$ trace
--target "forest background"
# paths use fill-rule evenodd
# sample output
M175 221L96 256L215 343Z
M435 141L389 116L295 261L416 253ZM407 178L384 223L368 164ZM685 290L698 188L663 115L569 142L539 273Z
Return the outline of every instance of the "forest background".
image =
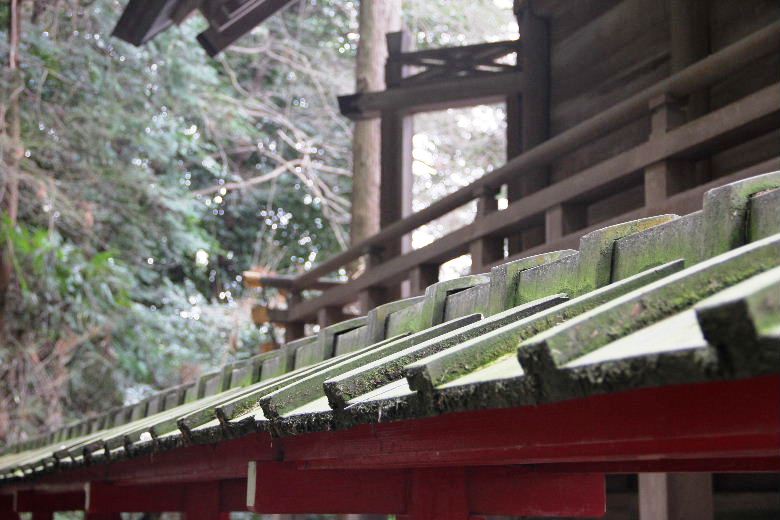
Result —
M252 325L249 309L256 300L275 302L274 292L258 293L243 289L241 272L253 266L269 273L297 273L348 246L351 179L351 122L339 115L335 96L354 91L354 60L358 41L357 2L344 0L300 0L213 60L194 42L206 23L197 16L137 49L109 36L126 2L113 0L22 0L18 66L11 66L8 1L0 6L0 240L10 275L0 290L0 443L20 441L44 430L143 397L159 389L186 382L225 363L250 356L279 342L279 330ZM504 162L504 115L500 106L483 106L416 117L414 143L415 211ZM404 0L404 21L419 48L461 45L517 37L510 0ZM424 228L412 236L415 247L428 243L472 214L468 208ZM450 264L451 275L468 268L467 259Z

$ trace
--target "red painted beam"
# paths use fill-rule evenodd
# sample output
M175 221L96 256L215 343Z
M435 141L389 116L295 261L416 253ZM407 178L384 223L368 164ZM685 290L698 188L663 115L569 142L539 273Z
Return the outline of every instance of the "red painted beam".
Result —
M29 490L20 490L15 492L15 512L20 513L26 512L39 513L62 511L80 511L84 510L85 502L85 491L48 492Z
M313 470L298 470L294 465L278 462L250 462L247 483L247 509L258 513L275 514L303 514L310 513L333 514L393 514L403 512L405 508L407 472L400 470Z
M421 467L523 464L551 465L565 472L711 471L754 471L777 470L780 450L780 375L740 381L719 382L640 390L533 407L449 414L425 419L356 427L345 431L319 433L274 440L265 432L213 445L187 447L120 462L43 476L34 483L35 489L75 489L89 481L111 481L122 484L169 483L245 478L247 461L285 460L320 469L383 469Z
M247 482L248 509L257 513L272 514L340 513L401 514L413 519L466 519L474 515L496 515L594 517L603 515L606 509L604 476L597 474L560 474L530 471L521 467L426 468L411 470L318 470L299 469L288 463L274 462L250 463Z
M119 485L96 482L89 483L87 487L87 512L91 514L106 514L124 512L182 512L196 516L202 513L214 514L209 518L216 518L220 512L246 511L246 479L236 479L216 482L203 482L187 484L155 485Z
M19 520L19 515L15 512L14 507L14 495L0 495L0 520Z
M576 518L587 517L601 517L606 511L606 497L605 478L603 474L562 474L533 472L521 467L484 467L466 469L468 502L470 513L488 515L527 516L538 517L559 516Z
M414 470L411 477L409 502L406 509L406 513L402 518L409 520L468 520L470 515L470 503L471 498L469 493L466 472L464 468L428 468Z
M538 406L451 414L412 421L362 426L343 432L324 432L283 440L284 460L305 462L311 467L326 469L381 467L416 467L453 465L579 463L625 462L624 468L639 466L648 460L702 459L776 457L780 449L780 376L755 379L647 389Z
M780 472L780 455L772 457L735 457L729 458L721 457L709 459L703 458L696 458L692 459L682 458L663 460L635 460L621 461L558 463L530 465L535 471L565 473L603 473L607 474L634 473L685 472L710 472L731 473L738 472L742 473L757 472Z

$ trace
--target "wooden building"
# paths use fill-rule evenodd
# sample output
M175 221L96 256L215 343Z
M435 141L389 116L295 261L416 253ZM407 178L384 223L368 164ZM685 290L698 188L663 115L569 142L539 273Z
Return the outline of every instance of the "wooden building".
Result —
M701 208L701 195L712 187L777 168L780 163L779 99L780 57L780 5L770 0L590 0L586 1L538 0L515 3L522 36L516 41L421 51L410 50L403 34L388 35L387 90L341 97L341 110L349 118L382 117L382 229L380 233L319 264L305 274L280 282L292 297L288 310L274 312L274 320L286 324L290 340L301 336L304 323L330 324L345 304L360 300L364 310L397 297L415 295L437 280L442 262L470 253L473 273L485 272L500 262L577 245L581 234L608 224L663 213L685 214ZM419 211L411 214L411 143L414 113L495 101L507 103L507 164ZM479 209L473 223L451 232L427 246L399 255L410 232L476 199ZM361 256L367 256L369 268L362 277L322 291L322 279ZM508 190L509 206L499 212L495 194ZM266 285L279 285L273 278L258 279L249 273L248 280ZM515 66L508 66L505 58L514 56Z

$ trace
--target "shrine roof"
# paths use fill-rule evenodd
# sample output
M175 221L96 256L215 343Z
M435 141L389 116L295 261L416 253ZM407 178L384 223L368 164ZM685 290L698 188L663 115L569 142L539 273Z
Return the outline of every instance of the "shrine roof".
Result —
M321 431L344 430L363 424L413 420L457 412L536 405L646 388L721 380L743 379L780 372L780 171L712 189L704 195L703 210L683 216L664 215L606 227L582 236L578 249L551 252L502 264L485 274L471 275L430 285L423 295L379 306L364 316L321 329L318 333L203 376L196 383L168 389L143 400L67 426L40 437L5 449L0 456L0 485L87 465L99 465L196 444L213 444L263 431L279 438Z

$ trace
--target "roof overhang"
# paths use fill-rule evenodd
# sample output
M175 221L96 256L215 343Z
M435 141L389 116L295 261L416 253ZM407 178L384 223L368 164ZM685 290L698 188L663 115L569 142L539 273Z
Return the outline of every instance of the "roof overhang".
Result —
M200 11L209 23L209 28L198 36L198 40L210 56L214 56L271 16L293 2L293 0L159 0L152 2L145 0L130 0L114 30L113 35L137 46L143 45L171 26L180 23L196 10Z

